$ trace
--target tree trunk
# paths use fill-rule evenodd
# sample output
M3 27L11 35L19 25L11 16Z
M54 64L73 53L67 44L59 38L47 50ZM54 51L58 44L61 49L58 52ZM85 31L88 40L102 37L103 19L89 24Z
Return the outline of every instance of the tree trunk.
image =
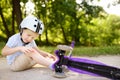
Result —
M5 32L7 36L8 39L11 35L7 25L3 14L2 12L2 8L0 6L0 15L2 19L3 24L5 28Z
M16 33L15 32L15 28L14 24L16 23L14 23L15 21L14 17L15 13L13 9L12 14L12 34Z
M13 9L14 15L12 16L15 16L17 23L19 29L19 26L22 20L22 13L20 7L20 0L12 0L13 5Z
M68 42L64 29L62 26L62 23L60 26L62 30L63 36L66 44L68 44Z

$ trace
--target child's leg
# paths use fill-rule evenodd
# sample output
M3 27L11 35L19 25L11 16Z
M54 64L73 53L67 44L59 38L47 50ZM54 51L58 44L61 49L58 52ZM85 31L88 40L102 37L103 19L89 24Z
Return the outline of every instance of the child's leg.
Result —
M29 57L24 54L22 54L16 58L14 62L10 65L11 70L15 71L19 71L24 70L30 68L37 63L34 61Z
M30 57L39 64L44 66L48 67L55 62L53 61L52 61L41 55L39 55L41 54L36 51L34 51L30 53L25 54Z

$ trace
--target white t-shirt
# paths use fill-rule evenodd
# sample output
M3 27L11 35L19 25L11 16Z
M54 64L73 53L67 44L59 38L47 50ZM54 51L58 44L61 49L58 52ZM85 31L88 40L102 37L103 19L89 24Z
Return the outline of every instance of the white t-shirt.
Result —
M10 47L11 48L18 47L19 46L23 46L24 44L21 39L20 33L18 33L14 35L9 38L7 44L6 42L6 46ZM24 53L20 52L17 52L12 54L7 56L7 60L8 64L12 64L12 63L15 59L16 57ZM37 46L34 40L33 41L25 45L25 46L30 47L36 47Z

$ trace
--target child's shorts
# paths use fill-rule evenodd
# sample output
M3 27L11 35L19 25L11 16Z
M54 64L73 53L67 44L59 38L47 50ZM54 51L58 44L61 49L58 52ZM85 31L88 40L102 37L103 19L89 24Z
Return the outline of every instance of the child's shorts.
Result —
M31 68L31 67L35 65L36 63L33 59L29 57L24 54L19 55L21 56L16 57L16 58L12 64L10 65L10 69L13 71L20 71Z

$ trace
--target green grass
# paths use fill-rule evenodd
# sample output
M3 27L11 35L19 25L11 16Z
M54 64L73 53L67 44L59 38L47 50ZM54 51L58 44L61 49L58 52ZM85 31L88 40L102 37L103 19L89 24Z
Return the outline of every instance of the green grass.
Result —
M120 54L120 46L107 46L105 47L75 47L75 49L73 51L73 55L82 56L93 56L106 55L116 55Z
M99 47L82 47L78 46L76 47L75 47L73 51L73 55L78 56L93 56L106 55L116 55L120 54L120 46L113 46ZM55 53L53 52L58 48L51 46L53 47L49 46L45 46L40 48L41 49L51 53Z
M40 45L39 49L46 51L53 54L54 52L57 48L54 46L43 46L41 47Z
M0 42L0 55L1 57L1 52L2 48L6 45L5 44L4 42Z
M120 45L118 46L112 46L98 47L87 47L75 46L74 50L73 51L73 55L78 56L93 56L106 55L116 55L120 54ZM40 49L48 52L54 54L54 51L57 49L56 46L43 46L38 48L40 48ZM1 53L1 49L4 47L5 43L4 42L0 42L0 51Z

